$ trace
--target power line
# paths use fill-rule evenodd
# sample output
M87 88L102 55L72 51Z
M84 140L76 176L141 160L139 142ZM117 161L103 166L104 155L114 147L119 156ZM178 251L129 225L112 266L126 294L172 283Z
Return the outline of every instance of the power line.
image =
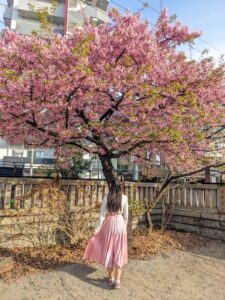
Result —
M225 55L225 53L219 49L215 47L211 44L203 39L199 37L199 41L200 39L201 41L209 46L222 54Z
M138 0L137 1L139 2L145 7L152 10L153 11L159 15L160 15L160 11L151 6L148 1ZM210 43L199 37L198 39L212 48L217 51L224 55L225 55L225 53L221 50L217 48ZM113 0L110 1L115 4L119 7L120 7L126 11L127 10L128 10L127 8L123 6L119 3ZM192 49L200 53L201 53L203 52L198 49L193 47L192 48ZM155 26L155 25L151 23L150 23L154 28Z
M144 7L150 9L155 12L155 13L160 14L160 11L159 11L150 5L148 1L138 0L136 1L139 1L143 6Z
M129 9L123 6L117 2L113 0L110 0L111 2L115 4L119 7L126 11ZM161 13L157 10L153 8L149 5L148 8L152 9L155 13L159 14ZM201 52L200 50L195 48L192 46L191 48L196 51L202 54L202 50ZM139 1L142 5L146 5L144 4L149 2L145 2L141 0L136 0ZM149 24L154 27L157 25L153 24L150 22Z
M124 11L128 11L128 8L127 8L123 6L117 2L113 0L110 0L111 2L115 4L119 7L123 9ZM156 26L152 23L150 22L149 22L150 25L154 27Z
M137 1L139 2L144 6L149 9L150 9L156 13L160 15L160 11L159 11L150 5L148 1L138 0ZM217 48L210 43L206 41L200 37L198 39L202 41L204 43L212 48L217 51L224 55L225 55L225 53L221 50ZM201 51L199 50L192 47L195 50ZM146 5L147 4L149 5Z
M138 0L137 1L139 2L145 7L152 10L153 11L159 15L160 15L160 11L159 11L153 7L152 8L148 1ZM124 10L125 11L129 10L128 9L128 8L125 7L116 1L114 0L109 0L113 3ZM202 51L192 46L190 47L197 52L201 53L202 55ZM153 24L150 22L149 24L154 27L157 25Z
M126 11L129 9L123 6L119 3L113 0L110 0L111 2L115 4L119 7Z
M192 46L191 45L191 49L192 49L202 54L202 51Z

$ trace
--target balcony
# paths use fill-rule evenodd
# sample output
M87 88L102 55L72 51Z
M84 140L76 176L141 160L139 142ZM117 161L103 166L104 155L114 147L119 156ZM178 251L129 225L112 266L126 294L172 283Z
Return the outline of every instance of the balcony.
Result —
M65 4L61 2L51 14L52 4L48 1L36 1L34 4L34 8L35 10L40 9L48 8L50 15L52 15L58 19L62 19L64 18L65 10ZM30 3L33 4L33 2L28 1L30 0L25 0L23 1L19 1L18 5L18 9L19 13L22 18L33 19L37 19L35 12L34 13L29 5Z
M96 25L97 24L104 22L108 22L108 15L102 10L96 7L93 7L88 5L84 7L79 9L78 9L74 7L70 7L69 9L68 16L68 31L69 31L75 26L82 26L84 20L84 16L88 16L90 19L91 20L96 21Z
M84 0L86 1L82 1L82 2L87 4L88 5L106 12L109 4L109 0ZM69 5L70 9L72 7L76 8L75 7L83 6L80 0L69 0Z
M92 6L104 11L108 11L107 10L109 4L109 0L85 0L87 1L83 1L90 6Z
M17 25L16 32L20 33L18 34L31 35L32 31L39 31L40 29L40 23L37 21L30 19L23 19L23 20L20 24L18 21ZM53 31L61 34L65 31L64 30L63 25L57 25L59 26L54 25L53 27Z
M4 20L5 26L10 28L11 26L12 12L12 8L10 7L5 7L5 10L3 14L3 18Z

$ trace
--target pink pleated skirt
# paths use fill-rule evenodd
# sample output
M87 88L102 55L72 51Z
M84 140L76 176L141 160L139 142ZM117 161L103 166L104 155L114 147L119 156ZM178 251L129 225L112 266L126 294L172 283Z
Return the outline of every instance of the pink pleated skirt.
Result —
M83 256L83 260L87 259L98 263L104 266L109 268L118 267L122 268L126 264L128 263L128 247L127 234L126 223L122 215L106 215L101 227L95 236L90 239L88 243Z

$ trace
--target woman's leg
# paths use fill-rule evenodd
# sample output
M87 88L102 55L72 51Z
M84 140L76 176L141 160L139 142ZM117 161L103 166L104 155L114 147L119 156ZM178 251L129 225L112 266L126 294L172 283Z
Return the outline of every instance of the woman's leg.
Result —
M107 268L108 274L109 279L114 280L115 276L114 278L113 268Z
M116 283L120 283L121 274L122 272L122 268L117 267L116 269L115 267L115 281Z

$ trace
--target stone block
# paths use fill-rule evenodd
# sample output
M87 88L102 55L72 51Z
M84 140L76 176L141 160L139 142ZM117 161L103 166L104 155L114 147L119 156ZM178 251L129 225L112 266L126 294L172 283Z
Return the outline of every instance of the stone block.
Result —
M173 222L182 223L182 216L172 215L170 221Z
M200 234L199 233L200 231L198 226L194 226L185 224L181 224L173 222L171 222L168 224L168 228L175 229L181 231L196 233Z
M156 209L155 207L151 212L151 214L154 214L152 215L157 214L161 214L162 212L162 210L158 208Z
M151 220L154 221L161 221L162 220L162 216L160 215L151 215Z
M225 232L224 230L220 230L208 228L201 227L203 228L200 228L200 235L211 238L216 239L217 239L225 241Z
M217 213L201 213L201 218L205 219L216 220L220 220L220 215Z
M198 218L190 217L183 216L182 221L182 223L187 224L194 225L198 223L199 221L199 219Z
M220 229L220 222L215 220L203 220L203 224L201 224L205 227L212 228Z
M200 218L200 212L191 210L183 209L175 209L173 212L174 215L187 216L193 217Z
M222 221L220 222L221 226L221 230L225 230L225 221Z

